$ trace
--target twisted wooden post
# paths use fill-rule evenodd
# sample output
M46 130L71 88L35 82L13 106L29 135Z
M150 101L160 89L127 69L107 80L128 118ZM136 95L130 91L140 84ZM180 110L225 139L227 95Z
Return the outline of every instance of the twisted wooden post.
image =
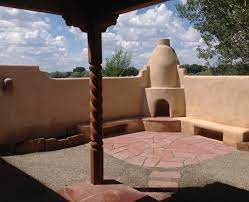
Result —
M90 98L90 164L91 184L101 184L103 181L103 144L102 137L103 139L102 125L103 121L102 119L103 113L102 104L103 100L102 95L102 65L101 67L102 59L102 50L101 33L106 31L108 26L115 25L119 14L110 13L106 13L102 15L96 16L84 16L84 12L79 15L75 15L75 13L70 12L66 12L62 15L68 25L71 26L72 25L80 28L82 32L87 32L88 40L88 57L89 63L90 77L89 86L90 90L89 94Z
M101 36L101 32L95 31L91 31L93 32L88 32L88 56L90 67L89 66L90 72L90 80L89 84L90 92L90 141L91 139L90 146L90 155L91 163L90 167L91 175L91 184L101 184L103 181L103 157L102 124L102 116L103 112L102 105L102 65L101 67L102 59L102 49Z

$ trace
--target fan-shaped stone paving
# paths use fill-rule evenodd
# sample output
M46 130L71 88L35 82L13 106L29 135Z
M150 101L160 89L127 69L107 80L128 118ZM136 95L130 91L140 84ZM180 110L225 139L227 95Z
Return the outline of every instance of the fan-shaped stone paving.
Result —
M225 145L221 142L200 136L189 136L182 133L158 132L148 132L146 131L119 136L104 139L104 151L108 154L132 164L148 167L176 168L178 168L187 165L198 163L204 160L210 159L215 157L221 155L227 154L235 150L234 148L229 146Z
M190 136L182 133L170 132L151 132L146 131L142 132L134 133L104 139L104 151L108 154L132 164L150 168L154 168L150 176L148 183L148 187L159 187L178 188L178 181L181 176L179 169L180 168L186 165L195 164L199 163L204 160L210 159L222 155L229 154L235 150L233 147L225 145L221 142L201 136ZM164 171L157 171L156 168L164 168Z

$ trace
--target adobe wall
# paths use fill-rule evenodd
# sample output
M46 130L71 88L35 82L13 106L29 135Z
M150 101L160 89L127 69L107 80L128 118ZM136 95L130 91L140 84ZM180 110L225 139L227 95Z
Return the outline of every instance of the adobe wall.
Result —
M182 80L185 91L186 109L186 116L192 118L215 122L225 124L232 126L249 127L249 76L184 76Z
M64 79L50 79L46 73L39 71L38 67L32 66L28 67L24 66L5 66L1 65L0 71L0 144L12 143L31 138L42 137L54 137L62 135L74 125L80 123L89 122L89 101L88 78ZM133 77L103 78L103 97L104 119L106 120L139 116L143 115L143 109L145 97L144 89L148 86L148 70L142 70L137 77ZM3 85L2 80L7 77L13 78L13 90L3 90Z
M18 142L29 138L46 137L54 137L63 135L75 125L89 121L88 78L62 79L50 79L46 73L39 71L39 67L0 66L0 144ZM226 124L232 126L249 127L249 76L188 76L183 69L178 69L181 86L185 91L186 113L187 117ZM146 69L141 71L137 77L133 77L103 78L103 96L104 120L108 120L148 115L148 111L145 94L145 88L149 87L149 71ZM13 90L2 90L2 80L7 77L13 78Z

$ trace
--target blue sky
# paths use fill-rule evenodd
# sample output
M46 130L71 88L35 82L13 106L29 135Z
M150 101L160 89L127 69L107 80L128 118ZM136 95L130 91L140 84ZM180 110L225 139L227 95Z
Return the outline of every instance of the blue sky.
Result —
M39 65L41 70L48 71L69 71L78 66L82 66L87 67L87 53L86 34L82 33L78 28L66 26L62 17L54 15L0 7L0 58L1 64L20 64ZM109 27L107 32L103 34L103 64L105 63L105 59L111 56L116 49L123 47L132 53L132 65L141 68L146 64L157 40L161 38L170 38L172 47L174 48L182 64L190 64L195 63L202 64L205 62L197 57L196 49L198 46L205 47L202 39L199 33L185 20L179 18L175 9L176 3L183 2L183 0L171 0L171 1L161 4L125 14L119 16L116 26Z

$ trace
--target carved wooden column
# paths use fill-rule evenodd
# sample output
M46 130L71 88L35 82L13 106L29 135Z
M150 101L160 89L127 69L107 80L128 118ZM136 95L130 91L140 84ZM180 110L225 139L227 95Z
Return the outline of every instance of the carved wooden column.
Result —
M118 17L118 15L114 14L102 14L100 18L96 18L93 16L85 16L75 15L71 13L69 14L64 14L63 18L66 20L67 25L72 25L80 28L83 32L87 32L88 40L88 56L90 75L89 87L90 105L90 160L91 182L93 184L101 184L103 181L103 142L102 140L103 136L102 126L103 118L103 113L102 104L103 100L102 95L102 50L101 33L106 31L107 27L115 24Z
M88 58L90 66L89 67L90 73L90 77L89 86L90 90L89 94L90 98L90 141L91 139L90 146L90 155L91 163L90 161L91 179L91 184L101 184L103 181L103 143L102 139L103 135L102 128L102 116L103 112L102 105L102 65L101 67L102 59L102 49L101 36L101 32L95 31L87 32L88 36Z

